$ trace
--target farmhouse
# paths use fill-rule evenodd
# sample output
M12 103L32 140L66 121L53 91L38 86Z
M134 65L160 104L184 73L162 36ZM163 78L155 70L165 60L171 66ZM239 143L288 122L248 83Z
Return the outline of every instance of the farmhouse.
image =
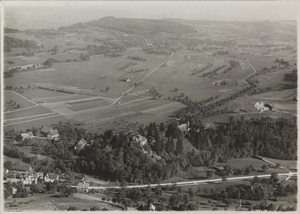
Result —
M47 138L50 139L57 139L59 136L58 130L56 129L51 129L49 133L47 134Z
M155 211L156 209L156 207L151 203L149 203L149 210L151 211Z
M88 192L89 184L90 183L87 183L83 181L83 182L78 183L77 190L80 192Z
M186 123L182 124L178 126L177 126L183 134L187 133L189 130L189 123Z
M82 150L86 145L87 144L86 140L82 138L77 144L74 149L78 152Z
M57 129L53 129L50 127L45 126L45 128L44 126L41 130L41 132L43 136L48 138L49 139L53 139L57 140L59 136L59 133Z
M10 195L6 198L11 198L17 193L17 189L13 187L11 188L11 192Z
M264 195L266 198L270 198L273 194L274 193L274 189L272 185L268 184L265 184L255 183L251 186L251 190L254 191L258 189L261 189L263 191Z
M21 135L22 139L23 142L25 139L30 139L34 137L33 133L30 131L26 133L22 133Z
M25 184L33 184L31 183L37 184L38 179L43 177L43 173L36 173L32 172L34 173L25 173L28 175L25 175L25 179L22 179L24 185Z
M132 81L128 78L122 78L121 81L125 82L129 82Z
M47 136L50 132L52 129L51 127L45 126L41 129L41 131L42 135L46 137L47 137Z
M51 182L52 183L57 180L59 180L59 175L55 173L47 173L44 177L44 181L47 182Z
M137 136L133 136L133 140L140 144L140 146L144 146L147 142L147 138L144 137L140 135L135 135Z
M223 166L213 166L214 169L221 172L225 169Z
M261 113L265 111L269 111L271 109L269 107L264 104L264 102L260 101L261 102L256 102L254 106L258 111L259 109L259 113Z

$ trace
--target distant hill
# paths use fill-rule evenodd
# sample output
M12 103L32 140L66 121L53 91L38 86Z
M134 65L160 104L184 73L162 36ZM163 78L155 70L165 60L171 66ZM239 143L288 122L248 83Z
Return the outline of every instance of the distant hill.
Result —
M4 27L4 33L19 33L20 31L16 29Z
M108 29L110 30L114 30L130 34L151 35L162 33L180 34L191 33L196 32L193 27L182 24L167 20L142 19L128 18L105 17L99 20L91 21L85 23L85 26L90 26ZM77 24L73 26L78 26Z

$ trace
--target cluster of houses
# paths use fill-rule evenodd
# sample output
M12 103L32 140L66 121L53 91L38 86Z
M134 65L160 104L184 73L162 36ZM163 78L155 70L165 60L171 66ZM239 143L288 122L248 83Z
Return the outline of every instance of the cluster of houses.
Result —
M15 163L11 169L5 169L4 171L4 175L6 178L6 182L10 181L11 182L17 182L21 181L23 185L27 185L36 184L38 183L38 180L42 180L46 183L48 182L53 183L59 180L59 175L55 173L48 173L34 172L31 166L19 163Z
M59 140L59 133L57 129L54 129L50 127L46 126L45 126L39 131L41 132L40 136L35 136L32 131L30 131L23 133L20 134L22 138L22 141L29 139L36 138L47 139L51 140L55 140L55 141Z
M9 71L13 71L15 70L20 71L24 71L32 69L37 69L38 67L38 65L36 64L28 64L30 65L17 66L11 67L7 70Z

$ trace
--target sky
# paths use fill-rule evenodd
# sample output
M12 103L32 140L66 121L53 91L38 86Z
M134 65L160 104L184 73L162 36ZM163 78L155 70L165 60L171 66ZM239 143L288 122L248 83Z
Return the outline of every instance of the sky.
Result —
M299 7L295 1L245 1L241 2L233 1L232 2L226 1L162 1L59 1L45 1L41 2L35 1L28 2L24 1L10 1L4 3L4 25L7 27L16 28L22 30L26 29L47 28L55 28L63 26L67 26L75 23L99 19L106 16L112 16L122 18L146 18L155 19L170 18L210 20L254 21L261 20L279 21L277 20L296 20Z

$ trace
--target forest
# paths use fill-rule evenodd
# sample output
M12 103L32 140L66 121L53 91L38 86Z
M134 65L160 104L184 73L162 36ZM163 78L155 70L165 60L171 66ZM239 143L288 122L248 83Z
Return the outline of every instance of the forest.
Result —
M219 161L225 163L231 159L250 157L254 154L272 158L297 160L297 133L296 118L287 119L283 118L277 119L265 118L246 120L243 116L239 119L230 118L227 123L220 124L215 128L206 128L198 117L191 116L172 123L167 126L163 124L158 125L151 123L145 128L140 127L138 131L140 135L145 136L148 140L147 144L142 147L135 142L131 133L114 133L109 129L102 134L89 132L85 129L77 127L70 123L59 123L56 127L60 134L61 139L47 144L37 144L34 150L43 155L50 156L54 160L38 160L33 157L28 159L15 147L4 147L4 154L13 157L20 157L31 165L36 171L47 172L63 172L67 170L94 175L104 179L118 181L124 186L129 182L145 184L152 183L158 183L173 176L191 166L212 166ZM82 137L89 143L79 152L75 151L74 147ZM183 133L177 126L184 123L189 123L189 132ZM188 140L194 147L193 151L184 152L185 144ZM145 151L152 151L155 155L150 155ZM242 174L247 172L238 171Z
M25 48L27 49L32 48L36 48L37 46L37 45L36 41L30 40L24 40L11 37L7 36L5 36L4 39L4 52L10 52L11 50L11 48Z

